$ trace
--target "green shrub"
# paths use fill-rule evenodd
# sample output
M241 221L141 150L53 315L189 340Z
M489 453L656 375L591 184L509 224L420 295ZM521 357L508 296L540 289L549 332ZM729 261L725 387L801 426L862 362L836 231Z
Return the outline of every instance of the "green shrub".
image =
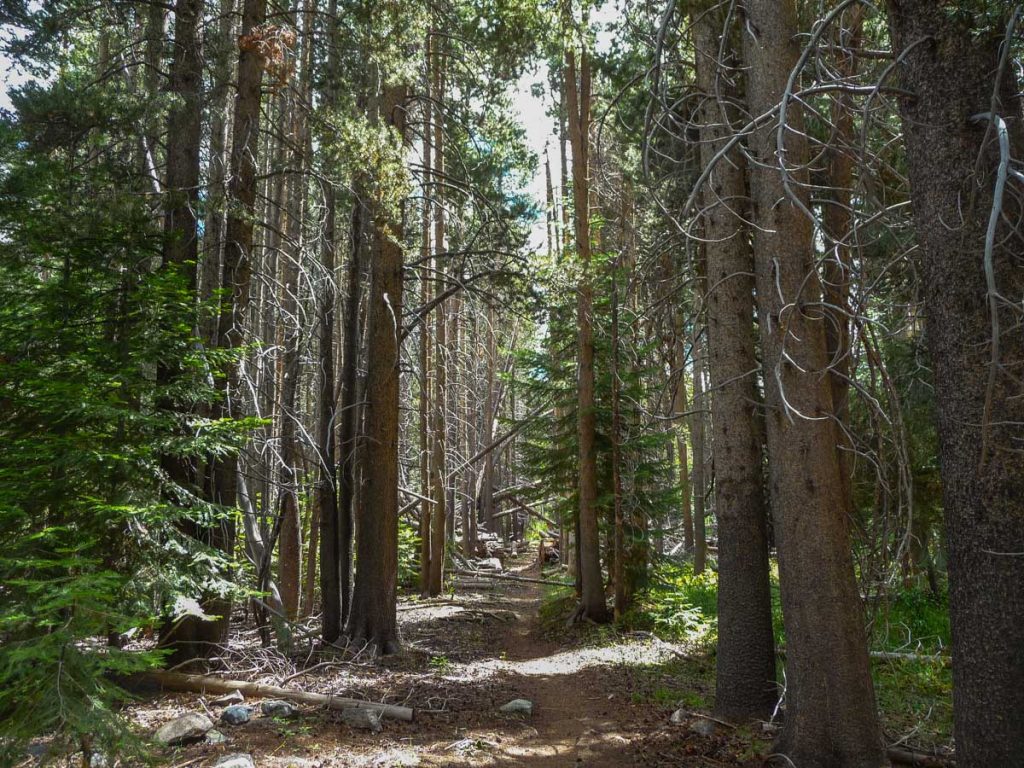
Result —
M89 143L60 144L52 134L36 134L9 119L0 122L0 611L0 765L21 759L27 741L46 734L59 746L114 754L134 745L116 711L125 695L116 680L157 663L158 654L123 650L107 640L150 629L175 598L228 590L222 556L181 531L187 520L212 523L223 511L203 502L194 486L173 482L166 469L168 461L208 458L231 449L236 425L198 416L214 395L210 372L220 366L195 343L196 307L186 276L156 264L163 240L147 202L130 186L136 172L102 131L137 131L124 104L107 103L67 74L45 89L35 85L14 99L18 110L30 114L43 108L51 125L88 113L96 126L83 128Z
M624 619L624 625L634 628L651 630L668 639L682 640L704 645L713 644L717 631L717 575L709 569L699 575L694 574L692 564L668 560L664 560L655 565L649 586L638 595L633 608L629 611Z

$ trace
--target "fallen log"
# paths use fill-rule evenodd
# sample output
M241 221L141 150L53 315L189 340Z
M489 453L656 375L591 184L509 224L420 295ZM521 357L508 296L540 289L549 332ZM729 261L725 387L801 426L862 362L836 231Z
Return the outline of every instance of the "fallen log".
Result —
M227 694L236 690L249 697L283 699L336 710L353 709L363 709L377 712L386 717L411 723L414 718L414 709L405 706L383 704L336 696L237 680L224 679L210 676L162 671L153 671L142 676L145 680L169 690L199 693Z
M517 576L509 574L501 574L475 571L461 570L455 570L457 575L474 577L496 579L527 583L532 583L557 586L574 586L573 582L569 582Z
M939 654L921 654L902 652L878 651L869 651L870 658L875 659L893 661L907 661L938 664L947 666L952 663L951 657ZM777 648L776 653L778 656L785 657L786 653L786 648Z
M909 661L947 665L951 664L951 657L939 654L922 654L903 652L877 651L870 651L871 658L887 660L892 660Z
M955 768L955 760L931 754L896 748L888 748L886 752L889 759L894 763L922 768Z
M456 584L457 588L466 589L497 589L500 585L493 581L489 581L485 579L469 580L464 580L460 579Z

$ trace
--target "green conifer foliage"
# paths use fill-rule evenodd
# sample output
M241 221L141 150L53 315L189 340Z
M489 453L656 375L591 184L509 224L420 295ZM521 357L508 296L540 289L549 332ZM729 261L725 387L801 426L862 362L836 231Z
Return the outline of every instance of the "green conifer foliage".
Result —
M160 268L160 234L126 150L142 105L120 94L94 89L69 74L47 86L26 88L16 97L17 118L0 121L0 446L0 722L0 763L9 764L33 737L46 733L72 748L113 754L131 743L115 711L123 695L117 681L160 660L139 642L169 605L187 612L198 592L230 588L215 577L218 554L182 536L176 524L185 517L212 519L221 513L200 501L196 488L175 486L161 469L160 457L174 455L191 460L227 450L236 427L191 416L214 393L209 371L219 368L192 339L197 310L183 275ZM158 386L156 370L162 364L180 373Z

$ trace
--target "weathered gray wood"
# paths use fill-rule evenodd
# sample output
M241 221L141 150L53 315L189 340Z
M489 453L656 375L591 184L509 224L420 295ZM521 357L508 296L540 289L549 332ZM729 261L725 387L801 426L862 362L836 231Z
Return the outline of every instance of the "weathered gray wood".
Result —
M533 583L560 586L573 586L572 582L549 580L504 574L463 570L455 570L456 575L484 578L496 579L528 583Z
M187 692L224 694L237 690L247 696L290 700L306 704L340 710L352 708L368 709L377 712L386 717L411 723L414 718L414 709L402 706L382 704L326 694L322 694L238 680L224 679L210 676L162 671L155 671L146 674L144 678L166 689Z

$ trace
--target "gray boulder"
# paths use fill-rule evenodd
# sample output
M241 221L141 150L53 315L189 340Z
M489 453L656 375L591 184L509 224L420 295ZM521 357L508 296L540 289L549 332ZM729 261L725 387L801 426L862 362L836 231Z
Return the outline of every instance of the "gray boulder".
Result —
M373 710L355 707L351 707L342 710L341 715L342 722L354 728L358 729L369 730L375 733L382 731L381 718L381 713L377 711Z
M264 716L288 718L294 717L298 712L297 708L292 704L286 701L279 700L263 701L261 705L261 710Z
M716 723L713 721L702 717L700 718L696 718L689 726L690 731L705 737L711 737L716 732Z
M165 746L174 746L200 740L213 728L213 723L205 714L192 712L178 717L166 723L159 728L154 735L155 741Z
M252 711L250 707L242 705L233 705L225 708L221 713L220 720L227 725L236 726L246 723L251 719Z

